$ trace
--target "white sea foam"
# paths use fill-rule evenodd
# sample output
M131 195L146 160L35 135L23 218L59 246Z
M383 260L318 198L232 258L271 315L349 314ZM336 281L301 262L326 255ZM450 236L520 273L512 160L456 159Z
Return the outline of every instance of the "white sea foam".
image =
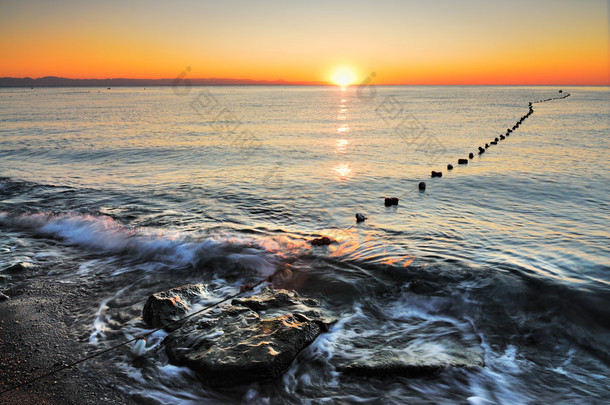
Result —
M199 240L194 240L185 235L156 230L149 230L141 228L128 228L112 217L74 214L55 215L42 213L23 215L13 217L0 212L0 221L2 225L61 240L68 245L73 245L104 253L116 255L126 255L133 259L171 263L174 267L188 266L197 267L207 262L221 260L227 264L257 271L263 276L268 276L275 271L275 255L267 250L257 240L231 237L218 237ZM79 271L86 271L87 267L81 267Z

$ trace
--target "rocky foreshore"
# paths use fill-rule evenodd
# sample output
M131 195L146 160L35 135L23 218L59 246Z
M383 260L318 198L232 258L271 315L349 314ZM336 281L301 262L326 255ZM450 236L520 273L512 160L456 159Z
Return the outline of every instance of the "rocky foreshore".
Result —
M171 332L164 341L169 359L173 363L186 366L197 372L204 382L210 385L225 386L257 381L269 380L280 376L292 363L298 354L330 326L336 320L319 308L317 300L300 298L296 292L267 288L260 293L243 298L233 299L230 304L216 309L211 312L192 317L177 328L173 325L168 328ZM205 289L204 285L187 285L152 295L145 304L144 318L151 326L160 327L162 322L172 322L187 314L196 297L192 292Z
M198 294L207 288L202 284L190 284L150 295L143 311L143 319L152 327L164 327L170 333L164 340L165 349L171 363L188 367L197 373L205 384L213 386L227 386L258 381L265 381L281 376L302 350L312 343L319 335L327 331L337 318L322 308L317 300L298 296L296 292L268 287L258 293L235 299L225 305L187 319L182 319L197 308ZM449 367L467 368L484 366L481 347L458 336L444 339L442 352L434 353L407 354L410 337L406 335L399 339L405 350L395 347L389 348L374 339L355 337L353 344L358 347L357 353L337 353L330 361L330 366L344 374L366 376L381 376L396 375L408 377L431 376Z

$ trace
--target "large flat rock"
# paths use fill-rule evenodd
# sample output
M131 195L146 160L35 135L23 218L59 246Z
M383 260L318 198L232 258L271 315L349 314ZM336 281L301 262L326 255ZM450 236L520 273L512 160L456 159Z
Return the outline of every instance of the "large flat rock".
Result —
M300 298L296 293L284 290L277 290L269 288L257 295L233 300L231 304L192 318L167 336L164 342L169 359L172 363L186 366L197 372L205 383L217 386L238 384L272 379L281 375L291 364L299 353L316 339L334 320L320 311L317 300Z

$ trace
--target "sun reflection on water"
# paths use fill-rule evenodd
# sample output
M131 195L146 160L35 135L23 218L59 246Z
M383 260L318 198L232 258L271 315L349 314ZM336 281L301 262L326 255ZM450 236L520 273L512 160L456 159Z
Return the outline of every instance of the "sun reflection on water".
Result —
M350 175L352 170L351 169L348 164L339 164L339 165L333 168L332 170L338 174L341 180L343 180L347 179Z

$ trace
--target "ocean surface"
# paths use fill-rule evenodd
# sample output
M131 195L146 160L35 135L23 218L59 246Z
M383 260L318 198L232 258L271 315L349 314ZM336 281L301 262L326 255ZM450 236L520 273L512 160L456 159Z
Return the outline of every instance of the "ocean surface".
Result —
M146 365L136 364L126 348L110 353L105 366L122 381L120 389L148 403L335 403L606 404L610 396L610 185L609 167L610 91L609 87L555 87L482 86L375 86L373 82L363 87L208 87L0 89L0 271L17 262L29 262L54 282L91 290L91 304L77 314L75 335L95 352L149 330L140 317L147 295L187 283L208 283L210 303L235 292L243 282L255 282L286 266L292 271L280 285L320 301L341 320L303 351L279 380L219 390L206 387L187 369L170 365L160 343L166 333L157 331L148 342ZM376 347L400 356L443 357L453 338L483 354L485 367L446 370L433 378L351 377L336 371L331 360L337 356L376 356ZM515 132L479 156L476 149L505 133L528 111L528 103L569 94L568 98L533 104L534 112ZM330 246L312 247L308 241L325 234L337 241ZM399 205L385 208L383 197L399 197ZM466 166L456 163L471 152L475 155ZM363 213L369 220L356 224L354 213ZM431 170L444 172L442 178L430 178ZM426 181L426 191L418 191L418 182Z

